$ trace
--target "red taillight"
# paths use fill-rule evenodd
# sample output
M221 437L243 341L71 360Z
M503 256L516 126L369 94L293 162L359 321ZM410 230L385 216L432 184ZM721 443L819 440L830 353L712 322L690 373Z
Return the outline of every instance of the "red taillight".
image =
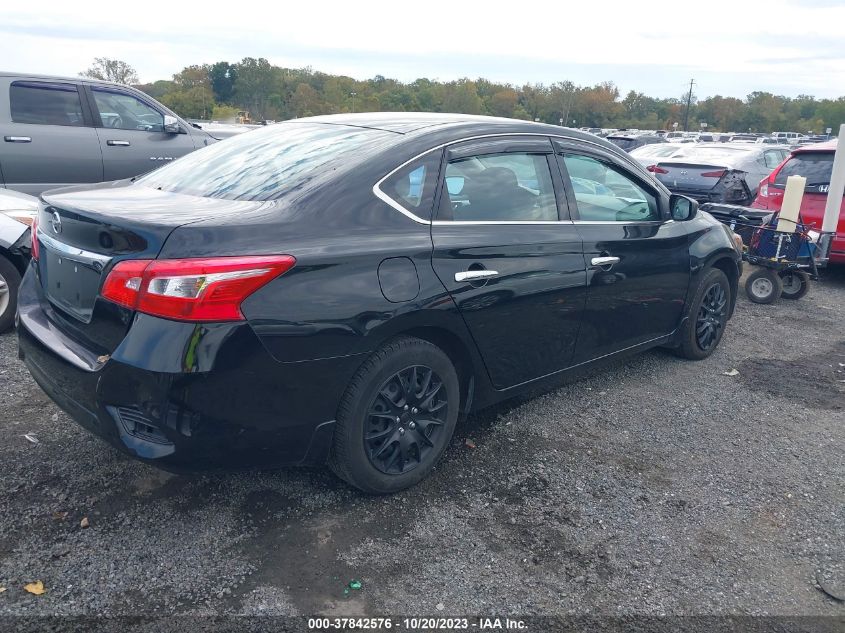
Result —
M703 177L721 178L725 173L725 170L715 170L717 171L703 172L700 175Z
M758 189L758 193L759 197L764 198L768 197L768 191L769 179L767 178L762 180L759 184Z
M37 235L38 223L37 215L33 221L30 229L31 233L31 252L30 254L32 259L38 261L40 253L38 239Z
M665 174L669 173L669 171L663 168L658 165L651 165L646 167L647 171L657 174Z
M107 276L101 292L103 297L118 304L146 314L182 321L236 321L245 319L239 306L247 297L276 277L290 270L295 264L295 258L287 255L161 260L128 260L118 263Z

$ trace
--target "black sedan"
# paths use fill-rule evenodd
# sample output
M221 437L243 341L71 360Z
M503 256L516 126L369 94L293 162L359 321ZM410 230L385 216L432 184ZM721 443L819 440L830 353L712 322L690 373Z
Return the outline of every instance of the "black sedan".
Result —
M730 232L686 198L671 194L619 148L592 135L541 124L458 115L374 114L300 119L252 131L200 150L140 178L44 193L38 216L32 262L22 283L18 312L20 353L35 380L78 423L125 452L168 469L326 462L344 479L367 492L385 493L411 486L429 473L450 441L458 421L470 411L570 376L601 361L662 345L689 359L703 359L717 347L733 309L741 260Z

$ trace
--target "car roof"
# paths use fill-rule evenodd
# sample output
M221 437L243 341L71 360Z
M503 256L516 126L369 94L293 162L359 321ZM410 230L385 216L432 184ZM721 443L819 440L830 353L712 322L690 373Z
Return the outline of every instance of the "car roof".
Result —
M820 142L808 145L799 146L793 150L793 154L796 153L819 152L819 151L826 152L835 152L838 144L838 139L834 139L824 142Z
M39 81L43 80L50 81L67 81L91 83L113 86L125 86L116 82L107 81L91 78L79 76L75 77L60 76L54 75L48 75L33 73L21 73L0 71L0 77L8 77L26 80L34 80ZM126 86L132 88L134 86Z

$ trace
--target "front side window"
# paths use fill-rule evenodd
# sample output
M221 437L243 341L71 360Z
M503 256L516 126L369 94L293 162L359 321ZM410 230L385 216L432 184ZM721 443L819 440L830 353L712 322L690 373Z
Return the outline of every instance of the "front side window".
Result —
M80 96L76 86L65 84L43 84L13 83L10 87L10 103L12 122L19 123L70 126L84 126L84 121Z
M545 154L511 153L477 155L451 160L447 165L445 173L445 186L441 195L439 220L494 222L558 221L558 213L549 165Z
M139 99L128 94L92 88L94 99L99 112L103 127L126 130L136 130L152 132L162 132L164 128L163 114L149 106Z
M639 221L655 221L661 219L656 197L616 167L587 156L572 154L565 154L563 160L571 182L580 221L616 221L620 222Z

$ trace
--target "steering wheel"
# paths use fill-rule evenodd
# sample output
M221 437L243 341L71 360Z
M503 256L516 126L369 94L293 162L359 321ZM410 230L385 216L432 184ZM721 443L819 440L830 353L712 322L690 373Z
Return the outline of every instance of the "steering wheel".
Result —
M118 116L109 120L109 127L114 128L120 128L123 126L123 122L122 117Z

